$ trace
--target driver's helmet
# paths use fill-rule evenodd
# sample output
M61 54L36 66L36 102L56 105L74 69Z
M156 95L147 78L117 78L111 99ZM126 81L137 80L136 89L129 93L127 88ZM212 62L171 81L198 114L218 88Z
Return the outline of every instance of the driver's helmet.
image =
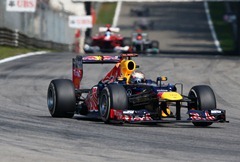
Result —
M132 85L133 84L144 83L145 81L145 76L142 72L138 71L134 71L131 75L129 81Z
M104 40L110 40L111 36L111 32L110 31L106 31L105 35Z
M109 31L106 31L105 36L111 36L111 31L107 30Z

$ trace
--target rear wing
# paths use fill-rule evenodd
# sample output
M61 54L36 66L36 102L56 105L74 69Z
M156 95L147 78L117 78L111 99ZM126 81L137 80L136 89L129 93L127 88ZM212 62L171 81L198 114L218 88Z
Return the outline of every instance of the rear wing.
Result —
M72 59L72 78L75 89L79 89L80 88L80 84L83 76L83 64L104 64L111 63L115 64L120 63L123 59L128 60L131 62L134 62L130 60L131 58L132 57L136 57L139 55L137 54L122 54L118 56L100 55L91 55L83 56L79 55ZM134 63L134 68L136 67Z
M105 27L99 27L99 32L106 32L108 29L113 32L120 32L120 28L116 27L109 27L111 28Z
M85 64L95 64L93 63L97 64L102 63L100 64L107 63L115 63L119 62L120 58L119 56L108 56L104 55L106 56L100 55L96 55L92 56L82 56L82 63Z
M139 54L134 54L128 53L130 54L122 54L117 56L111 55L96 55L80 56L76 56L78 57L82 57L77 59L79 60L80 59L82 60L82 64L102 64L113 63L117 63L123 58L128 59L128 60L132 58L130 57L137 57L138 55Z
M142 36L147 36L149 34L145 33L140 33ZM133 36L137 36L139 33L132 33Z

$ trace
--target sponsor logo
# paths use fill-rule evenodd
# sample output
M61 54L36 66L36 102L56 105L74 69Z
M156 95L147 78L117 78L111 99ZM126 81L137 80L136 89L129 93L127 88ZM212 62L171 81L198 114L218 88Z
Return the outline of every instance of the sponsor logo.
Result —
M211 110L211 114L219 114L223 112L219 110Z
M79 77L83 76L82 75L82 74L81 70L75 69L73 70L74 76Z
M126 110L128 111L123 111L123 114L128 114L129 115L134 114L135 111L133 110Z
M127 96L131 96L132 94L132 93L131 89L127 89L126 94L127 92Z
M36 0L7 0L6 5L7 5L6 8L7 11L24 12L35 12L36 6Z

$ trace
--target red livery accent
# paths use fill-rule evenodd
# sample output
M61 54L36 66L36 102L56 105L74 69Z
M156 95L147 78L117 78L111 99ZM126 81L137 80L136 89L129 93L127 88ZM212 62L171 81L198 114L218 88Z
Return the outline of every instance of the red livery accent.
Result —
M97 90L98 88L96 87L94 87L92 88L90 93L92 94L90 95L88 95L85 101L87 102L85 102L89 110L89 111L93 112L91 111L98 111L98 105L97 100L98 102Z
M212 121L216 119L215 117L210 115L208 112L209 111L204 111L206 112L192 112L189 114L191 119L194 120L208 120Z
M120 66L119 62L118 64L116 64L112 70L101 80L103 83L110 83L114 82L117 78L121 76L121 72L119 66Z
M83 69L79 68L73 68L73 77L72 75L73 79L73 82L75 89L79 89L80 87L80 83L82 79L83 75Z
M162 98L162 94L165 92L160 92L157 94L158 98Z
M207 111L205 112L206 120L215 120L215 117L210 115Z
M123 116L123 120L127 122L142 121L149 121L153 120L150 115L149 113L147 114L143 115L145 116L140 117L140 116L126 115Z
M110 119L117 120L121 121L123 118L123 110L116 110L111 108L110 111Z

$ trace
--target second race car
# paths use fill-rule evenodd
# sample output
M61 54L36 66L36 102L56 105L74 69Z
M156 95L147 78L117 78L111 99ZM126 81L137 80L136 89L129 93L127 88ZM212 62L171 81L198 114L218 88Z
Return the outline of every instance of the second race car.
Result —
M159 47L159 42L156 40L149 40L148 35L147 33L143 33L139 31L132 34L132 42L131 49L132 47L132 52L140 54L145 54L149 53L154 54L158 54L160 52Z
M90 38L86 38L85 40L84 49L85 53L106 52L128 52L129 48L130 42L129 38L126 38L122 36L119 34L120 28L114 27L109 26L111 25L106 25L106 27L100 27L99 29L99 33L94 36Z

